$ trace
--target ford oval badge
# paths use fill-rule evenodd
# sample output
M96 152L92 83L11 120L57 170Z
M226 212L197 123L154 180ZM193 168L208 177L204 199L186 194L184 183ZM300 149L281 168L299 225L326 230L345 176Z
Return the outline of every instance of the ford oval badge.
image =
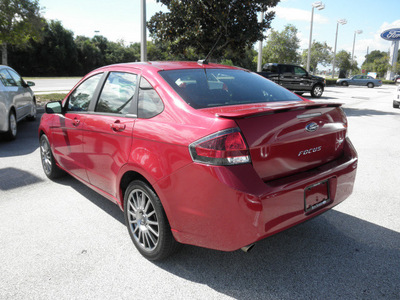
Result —
M400 28L392 28L394 29L389 29L381 33L381 37L386 40L392 41L396 41L400 40Z
M305 128L306 130L306 131L310 132L314 132L315 131L319 128L319 125L317 123L313 122L308 124L307 124Z

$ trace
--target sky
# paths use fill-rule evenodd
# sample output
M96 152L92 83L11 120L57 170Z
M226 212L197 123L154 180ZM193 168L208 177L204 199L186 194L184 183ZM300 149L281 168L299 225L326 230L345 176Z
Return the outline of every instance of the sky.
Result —
M374 50L389 51L391 42L382 39L380 35L385 29L400 28L400 0L321 0L325 5L325 9L321 10L314 9L314 22L312 39L321 42L325 42L334 49L337 21L339 19L347 19L347 24L338 26L337 53L341 50L352 52L355 30L362 30L363 34L357 34L355 44L355 57L359 66L364 62L366 53ZM140 41L140 0L117 0L113 1L85 0L39 0L43 15L48 20L52 19L61 21L64 27L74 32L75 36L82 35L89 37L99 34L112 41L122 40L127 44ZM273 10L277 13L270 26L275 30L282 31L287 24L293 24L298 30L298 36L300 40L300 50L308 49L312 3L316 1L298 0L281 0ZM148 21L157 11L167 11L166 6L160 4L153 0L146 0L146 16Z

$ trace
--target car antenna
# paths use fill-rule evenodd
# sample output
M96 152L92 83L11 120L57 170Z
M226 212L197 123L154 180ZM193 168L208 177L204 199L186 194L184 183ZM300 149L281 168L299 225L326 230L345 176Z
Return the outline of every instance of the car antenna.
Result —
M208 64L208 60L211 55L213 52L220 39L222 35L222 31L215 43L210 51L207 55L205 59L203 60L198 60L198 64Z

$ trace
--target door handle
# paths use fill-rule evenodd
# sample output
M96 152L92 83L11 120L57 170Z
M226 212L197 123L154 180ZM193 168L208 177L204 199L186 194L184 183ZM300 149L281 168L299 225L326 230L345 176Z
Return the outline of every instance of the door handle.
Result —
M118 121L114 122L116 123L111 123L110 126L113 131L119 132L125 130L126 126L125 124L122 124Z

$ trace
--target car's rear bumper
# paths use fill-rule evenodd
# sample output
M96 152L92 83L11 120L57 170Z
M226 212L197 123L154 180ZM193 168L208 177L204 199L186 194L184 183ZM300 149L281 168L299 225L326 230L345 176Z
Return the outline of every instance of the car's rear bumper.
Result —
M344 154L338 159L314 169L277 180L267 182L263 182L254 170L251 164L247 164L231 167L215 167L193 164L187 166L156 184L155 188L164 206L175 238L178 242L225 251L233 251L298 224L324 212L346 199L352 192L356 174L357 162L357 154L350 141L346 139ZM327 180L329 184L330 202L310 213L305 213L305 188Z

